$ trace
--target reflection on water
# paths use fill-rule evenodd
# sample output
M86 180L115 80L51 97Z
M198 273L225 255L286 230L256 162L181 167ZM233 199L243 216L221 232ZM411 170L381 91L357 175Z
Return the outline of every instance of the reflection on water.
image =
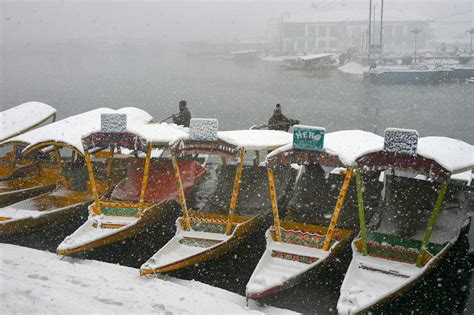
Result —
M316 76L297 71L286 71L269 62L237 63L228 60L185 57L185 51L157 46L130 48L115 46L94 47L90 48L59 46L46 49L20 48L4 49L1 60L3 76L1 107L7 107L29 100L37 100L52 104L58 108L59 116L63 117L101 106L117 108L125 106L137 106L149 111L158 121L177 111L177 104L180 99L186 99L195 117L218 117L220 129L247 128L252 125L266 122L271 115L275 103L282 104L284 113L307 124L325 126L329 131L355 128L382 133L387 126L415 128L423 135L446 135L472 142L472 127L474 88L470 84L404 85L373 85L358 78L332 73L328 76Z

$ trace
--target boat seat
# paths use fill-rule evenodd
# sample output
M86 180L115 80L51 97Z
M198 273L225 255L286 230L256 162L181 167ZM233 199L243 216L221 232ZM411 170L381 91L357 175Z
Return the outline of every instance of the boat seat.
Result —
M368 255L372 256L405 263L415 264L417 259L422 242L418 240L410 239L395 235L384 234L375 232L367 232L367 245ZM422 263L424 265L433 257L437 255L442 250L444 246L440 244L429 243L426 248L423 258ZM360 253L362 250L362 244L361 239L356 239L355 244Z

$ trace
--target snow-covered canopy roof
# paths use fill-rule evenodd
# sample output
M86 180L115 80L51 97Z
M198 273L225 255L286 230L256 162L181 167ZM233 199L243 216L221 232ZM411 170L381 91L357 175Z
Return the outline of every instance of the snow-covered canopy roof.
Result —
M370 152L366 155L361 157L357 162L360 167L366 166L379 168L388 167L396 167L420 172L429 173L442 177L446 177L450 175L468 171L474 169L474 147L466 142L446 137L423 137L418 139L418 142L415 155L405 155L395 154L381 150L377 152Z
M28 102L0 112L0 142L8 139L24 132L44 122L56 114L56 109L49 105L39 102Z
M356 160L363 155L383 149L384 138L373 133L360 130L344 130L328 133L325 135L323 151L322 152L338 158L341 164L348 167L353 165ZM267 156L267 160L270 160L280 155L290 154L293 150L293 143L290 143L273 151ZM317 155L321 153L316 151L306 151L310 154Z
M418 140L417 154L435 161L452 174L463 172L474 169L474 146L460 140L444 137L423 137Z
M31 131L8 140L8 142L20 142L30 144L24 149L27 151L33 147L45 143L54 142L58 144L65 144L75 149L79 152L83 153L82 141L81 140L83 136L100 130L101 126L101 113L127 113L127 122L130 127L140 126L149 122L152 120L152 116L140 109L131 107L127 107L118 110L114 110L109 108L100 108L66 118L51 124Z
M235 130L233 131L222 131L218 132L218 138L224 141L239 147L243 147L247 150L253 150L257 151L264 150L272 150L292 142L293 138L292 134L284 131L270 130Z

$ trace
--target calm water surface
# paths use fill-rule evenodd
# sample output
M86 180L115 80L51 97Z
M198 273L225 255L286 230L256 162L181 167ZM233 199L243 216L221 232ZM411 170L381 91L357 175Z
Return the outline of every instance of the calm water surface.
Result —
M41 101L57 107L60 117L65 117L98 107L118 108L128 106L135 106L147 110L157 121L177 111L177 102L186 98L194 117L218 117L221 130L244 128L267 121L276 103L281 103L285 114L306 124L325 126L329 132L344 129L361 129L382 134L386 127L416 128L421 136L442 135L457 138L473 144L474 85L462 83L412 86L408 85L372 85L359 78L334 73L327 76L319 76L301 72L283 71L275 64L260 62L242 64L219 59L186 58L184 52L158 47L136 48L120 46L89 47L83 45L74 47L3 49L1 59L1 74L0 107L6 108L31 100ZM466 239L460 242L449 258L422 283L408 294L382 311L395 313L413 310L417 313L474 313L474 298L471 259L466 254L474 244L474 233L471 232ZM350 251L341 254L337 263L326 274L317 276L292 290L266 302L300 311L321 313L334 312L340 283L350 260ZM231 265L236 270L242 270L233 255L220 261L221 268L212 265L203 267L197 279L241 293L251 272L239 271L237 275L225 275L218 272ZM254 246L251 264L256 265L265 245L262 237L247 246ZM195 275L184 272L176 275L189 279ZM50 245L40 244L35 247L55 249Z

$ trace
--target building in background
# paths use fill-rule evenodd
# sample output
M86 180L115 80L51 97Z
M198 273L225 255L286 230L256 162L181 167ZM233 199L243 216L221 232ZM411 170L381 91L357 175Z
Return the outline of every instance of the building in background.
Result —
M291 54L302 53L342 52L350 49L354 49L363 53L367 52L368 38L368 24L369 14L368 10L340 10L336 12L326 11L312 11L300 13L285 13L281 14L280 37L280 52ZM420 29L417 40L417 49L422 50L427 48L430 35L430 21L410 18L397 12L385 11L383 27L383 51L404 52L414 50L414 35L411 31L415 29ZM375 7L375 20L372 27L372 44L380 44L380 11Z

